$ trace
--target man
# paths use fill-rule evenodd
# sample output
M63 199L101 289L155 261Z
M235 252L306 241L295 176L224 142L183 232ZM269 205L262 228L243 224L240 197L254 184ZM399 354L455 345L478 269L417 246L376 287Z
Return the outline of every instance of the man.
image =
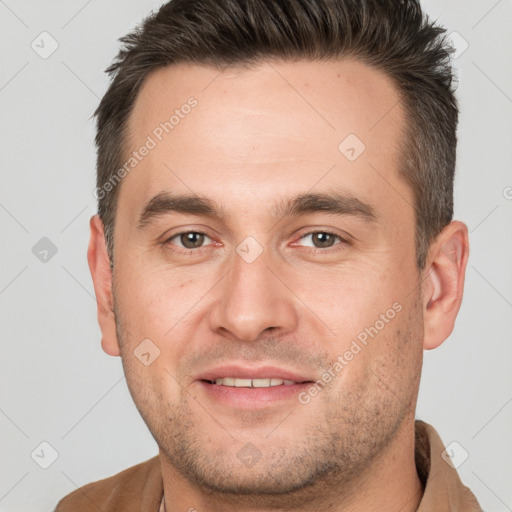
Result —
M247 511L252 510L411 511L481 510L477 501L442 455L445 447L433 427L414 418L424 349L435 349L450 335L461 303L468 248L466 225L451 218L458 110L453 91L448 49L442 29L425 18L417 1L344 0L175 0L165 5L125 39L117 60L108 70L114 78L97 111L98 182L99 215L92 217L88 258L97 298L103 350L113 356L121 356L130 394L159 447L159 456L110 478L79 489L60 501L57 511Z

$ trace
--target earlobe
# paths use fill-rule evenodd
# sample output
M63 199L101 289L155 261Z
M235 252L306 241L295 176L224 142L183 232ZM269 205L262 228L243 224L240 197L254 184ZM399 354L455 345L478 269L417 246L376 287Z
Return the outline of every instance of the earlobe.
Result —
M443 229L431 246L427 265L424 272L423 291L424 349L431 349L436 348L444 342L453 330L455 320L461 305L464 285L465 273L469 252L468 231L466 225L458 221L453 221Z
M108 354L114 356L119 356L120 352L117 337L114 312L113 307L112 282L112 273L110 267L110 263L106 247L103 224L98 214L90 218L90 240L87 255L89 267L93 281L97 303L97 310L98 322L101 330L102 336L101 344L104 351Z

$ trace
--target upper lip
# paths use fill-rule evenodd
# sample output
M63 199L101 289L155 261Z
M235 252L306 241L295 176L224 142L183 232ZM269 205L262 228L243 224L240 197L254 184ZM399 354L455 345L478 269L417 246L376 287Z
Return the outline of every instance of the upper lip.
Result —
M233 364L216 367L203 372L197 376L196 380L201 380L214 381L221 378L230 377L244 379L259 379L270 378L286 380L290 380L296 382L311 382L315 380L306 373L288 370L275 366L271 366L267 365L255 368Z

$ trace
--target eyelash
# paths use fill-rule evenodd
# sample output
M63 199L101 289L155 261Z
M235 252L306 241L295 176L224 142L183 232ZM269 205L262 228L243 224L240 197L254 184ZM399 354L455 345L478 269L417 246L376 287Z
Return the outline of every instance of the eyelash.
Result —
M346 244L347 245L351 243L338 234L328 230L314 230L303 234L299 237L299 241L308 236L320 233L334 236L340 240L339 246ZM166 247L172 240L181 235L192 233L206 236L206 237L210 238L207 233L200 231L186 230L174 234L161 243ZM186 255L193 254L193 253L198 254L202 253L208 246L191 249L183 248L178 246L178 253ZM325 248L319 248L311 247L312 251L315 255L319 252L324 253L330 253L341 249L338 249L331 247Z

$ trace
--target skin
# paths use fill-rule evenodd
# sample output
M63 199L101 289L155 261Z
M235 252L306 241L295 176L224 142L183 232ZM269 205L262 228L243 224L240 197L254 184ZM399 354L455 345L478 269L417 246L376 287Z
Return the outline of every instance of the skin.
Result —
M173 65L152 73L145 82L130 117L128 149L138 149L155 128L193 95L199 104L122 180L114 233L115 247L113 276L110 271L101 220L92 216L88 258L96 293L103 348L109 355L121 356L130 393L160 448L167 510L252 511L261 510L416 511L423 492L414 464L414 417L424 349L435 349L450 335L461 303L468 250L467 226L455 220L432 242L424 271L416 268L414 199L411 188L398 176L398 147L407 129L395 86L384 74L354 60L333 62L264 62L250 69L230 68L223 71L200 65ZM219 403L195 378L207 369L232 361L254 368L266 364L294 370L317 381L350 346L354 339L398 302L402 309L305 405L295 397L258 407ZM300 193L341 191L370 204L376 216L372 223L358 216L315 212L296 217L277 217L274 207L280 201ZM160 192L193 193L214 200L227 214L222 218L168 212L139 229L136 224L147 201ZM348 134L356 134L367 148L354 162L349 161L337 148ZM133 353L142 340L150 338L161 354L147 367ZM249 264L235 250L248 235L254 238L264 251ZM186 239L171 236L180 231L205 232L208 236L187 254L181 252ZM250 467L243 464L237 454L247 444L262 457ZM323 231L339 234L327 246L307 233Z

